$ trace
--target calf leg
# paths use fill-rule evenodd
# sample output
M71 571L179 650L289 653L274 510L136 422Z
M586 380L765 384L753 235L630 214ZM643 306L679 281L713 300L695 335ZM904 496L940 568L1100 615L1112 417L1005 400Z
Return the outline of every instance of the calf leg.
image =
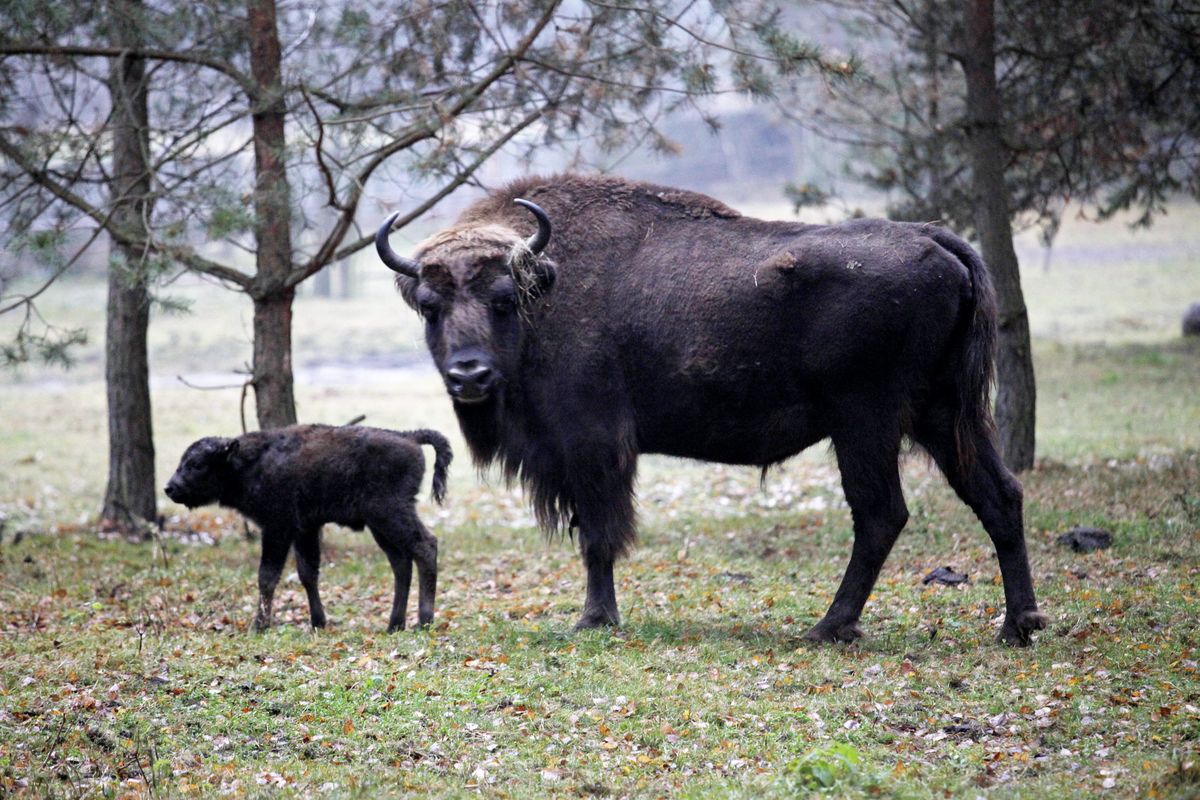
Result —
M824 642L850 642L862 635L857 623L882 567L908 517L899 478L898 462L900 435L898 423L881 420L866 411L854 420L863 423L854 430L833 437L844 491L853 519L854 538L851 558L839 588L824 618L804 635L809 640Z
M272 528L264 528L262 532L262 549L258 574L259 592L259 604L253 625L255 630L262 631L270 627L273 621L273 597L283 569L291 543L291 535Z
M298 576L307 594L311 623L314 628L324 628L327 622L318 587L321 556L320 528L302 531L294 543Z
M996 449L992 435L978 431L974 437L975 458L965 467L959 463L953 428L953 415L949 412L939 415L931 413L918 428L915 438L931 455L957 494L976 514L996 548L1005 593L1006 615L997 639L1013 646L1028 646L1032 641L1032 632L1046 627L1047 617L1038 611L1026 549L1023 525L1023 493L1020 485L1004 465Z
M369 523L369 527L376 541L387 557L394 573L394 594L392 608L387 629L389 633L405 629L407 606L412 574L413 545L420 537L420 529L414 526L415 514L394 511Z
M438 565L438 540L417 522L422 535L421 539L415 543L412 549L413 559L417 567L419 584L418 591L418 627L424 627L433 621L436 593Z

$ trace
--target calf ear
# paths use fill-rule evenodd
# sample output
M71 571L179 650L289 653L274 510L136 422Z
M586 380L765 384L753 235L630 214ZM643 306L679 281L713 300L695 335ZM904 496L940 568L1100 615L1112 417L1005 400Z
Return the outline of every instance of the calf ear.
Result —
M268 445L260 433L250 433L239 438L233 439L227 444L225 453L228 464L235 470L243 469L259 460Z

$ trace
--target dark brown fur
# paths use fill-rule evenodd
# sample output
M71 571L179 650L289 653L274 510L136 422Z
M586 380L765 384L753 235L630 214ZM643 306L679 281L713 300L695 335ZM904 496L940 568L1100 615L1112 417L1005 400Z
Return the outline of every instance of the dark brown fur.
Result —
M448 443L438 432L423 430L400 432L357 426L300 425L229 438L206 437L190 445L165 489L168 497L191 508L216 502L239 511L262 527L262 551L259 573L260 601L254 628L261 630L271 626L273 596L290 548L295 550L299 578L307 593L313 627L324 627L326 620L318 589L320 561L320 529L328 522L360 530L367 526L391 563L395 579L395 593L388 631L404 628L412 565L417 564L419 579L418 625L428 624L433 616L437 571L437 542L417 517L415 504L425 467L421 444L431 445L436 452L432 495L440 503L445 493L446 470L453 456Z
M398 277L400 292L426 319L426 341L452 395L460 424L478 465L499 462L507 478L524 483L540 522L550 531L576 521L589 584L580 627L619 622L611 566L635 541L633 485L639 454L656 453L767 468L828 437L834 445L856 531L852 558L832 607L809 635L823 641L854 639L863 605L908 515L896 466L903 436L929 451L962 499L972 507L995 543L1005 584L1007 612L1000 638L1023 645L1045 621L1038 611L1024 545L1020 486L998 458L988 401L996 333L995 295L985 266L968 244L938 226L861 219L834 226L750 219L703 195L611 177L562 175L521 180L480 200L417 250L418 279ZM547 248L535 257L522 243L536 230L533 216L512 201L521 196L543 207L554 227Z

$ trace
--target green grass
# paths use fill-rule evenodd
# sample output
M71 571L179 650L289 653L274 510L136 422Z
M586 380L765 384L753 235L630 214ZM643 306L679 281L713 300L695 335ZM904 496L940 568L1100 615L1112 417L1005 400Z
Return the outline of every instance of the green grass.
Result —
M1043 605L1054 621L1031 651L1014 651L991 644L1002 599L994 559L977 526L920 461L905 470L914 519L890 560L865 616L868 639L852 648L808 646L798 638L831 598L849 546L847 512L773 512L714 519L698 504L668 524L666 508L647 508L643 546L619 571L625 626L618 632L570 633L582 593L580 570L568 547L544 544L530 528L482 535L486 521L439 525L443 555L438 622L432 631L384 635L391 577L368 537L335 530L328 535L324 587L333 627L315 635L307 629L303 593L293 578L282 584L278 627L263 636L250 634L255 549L221 511L198 513L173 523L163 542L138 545L99 539L85 525L4 545L1 583L0 782L36 794L275 794L344 796L412 793L509 795L784 796L828 785L837 796L976 794L1039 797L1099 792L1110 779L1124 797L1170 786L1200 737L1200 685L1195 668L1200 459L1194 452L1151 463L1123 462L1102 470L1053 465L1026 478L1031 555ZM1053 544L1054 535L1075 523L1102 524L1115 532L1118 544L1108 552L1078 557ZM920 576L943 562L970 573L972 583L961 589L923 587ZM785 467L783 478L802 478L806 465Z
M583 594L583 575L570 543L543 541L517 492L476 479L436 376L386 372L379 381L303 380L296 389L303 420L339 422L364 412L370 424L392 427L432 426L451 434L458 453L445 510L422 501L421 512L442 541L438 615L433 629L384 635L392 577L368 535L328 529L322 584L332 626L313 634L299 583L288 575L277 599L277 628L251 634L257 549L230 512L165 506L165 531L156 542L128 542L96 535L93 521L105 478L104 409L96 333L104 287L82 281L63 285L47 306L93 328L93 342L72 374L33 369L0 381L0 793L42 797L324 796L705 797L931 797L1196 796L1200 791L1200 348L1177 339L1177 310L1200 295L1200 272L1175 247L1195 233L1173 215L1170 224L1132 241L1119 228L1066 227L1049 273L1026 272L1039 384L1039 465L1024 476L1029 549L1040 599L1052 622L1029 651L993 645L1003 598L995 558L979 525L920 456L905 460L904 484L912 516L863 615L867 637L854 647L814 647L799 638L827 607L849 555L850 522L831 457L820 447L772 471L761 491L756 470L645 458L639 485L642 545L617 573L624 624L618 632L571 633ZM199 283L172 289L195 300L192 315L155 319L152 349L158 469L163 481L186 444L202 434L238 432L238 392L189 390L173 378L180 372L208 385L226 382L248 356L248 308L236 297ZM383 279L371 277L358 300L298 302L296 363L311 379L322 362L420 353L419 329ZM1079 523L1113 530L1114 548L1077 556L1054 543L1058 534ZM925 587L920 577L943 563L971 575L964 587Z

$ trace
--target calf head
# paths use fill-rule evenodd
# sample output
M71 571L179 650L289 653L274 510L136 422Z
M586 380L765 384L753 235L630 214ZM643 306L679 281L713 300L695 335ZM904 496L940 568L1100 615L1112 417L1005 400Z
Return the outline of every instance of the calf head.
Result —
M191 444L182 456L179 466L166 485L165 492L171 500L193 508L216 502L224 493L232 476L231 457L238 443L235 439L216 437L205 437Z
M555 276L555 265L541 253L551 238L550 219L540 207L520 198L514 201L530 211L538 221L538 231L526 240L506 223L463 225L443 231L420 245L414 260L397 255L386 241L396 214L383 223L376 236L376 248L383 262L397 273L397 284L406 302L421 314L425 324L426 342L453 401L460 406L484 404L496 397L507 382L516 380L524 338L530 319L531 308L536 299L551 289Z

